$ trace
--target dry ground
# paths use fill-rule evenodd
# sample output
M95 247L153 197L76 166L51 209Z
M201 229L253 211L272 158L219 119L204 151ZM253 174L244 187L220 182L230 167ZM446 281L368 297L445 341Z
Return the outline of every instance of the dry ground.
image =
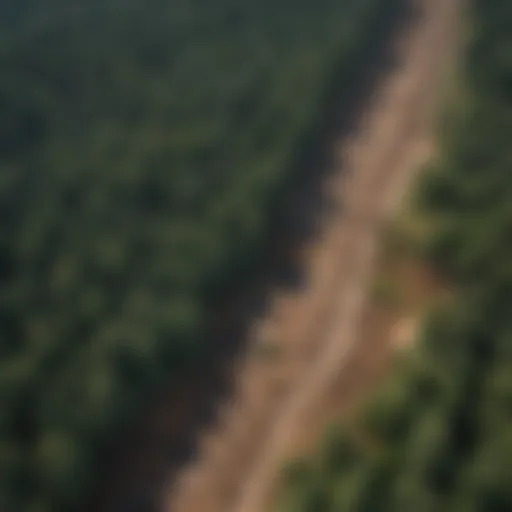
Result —
M376 269L376 254L382 230L401 202L413 175L432 154L435 128L434 117L444 75L450 65L456 46L461 0L418 0L420 17L398 36L396 42L397 64L382 81L350 139L343 138L337 148L339 164L325 186L335 207L325 219L320 234L301 251L308 284L302 289L291 293L279 289L273 290L270 310L256 322L247 349L236 361L234 395L219 408L215 425L200 434L198 456L181 471L164 500L166 512L264 512L270 509L269 500L275 490L283 460L312 444L329 418L357 402L377 380L387 366L393 342L410 336L414 323L407 320L397 331L396 324L400 317L371 303L371 282ZM429 296L429 282L416 273L419 297ZM406 315L415 314L413 307Z

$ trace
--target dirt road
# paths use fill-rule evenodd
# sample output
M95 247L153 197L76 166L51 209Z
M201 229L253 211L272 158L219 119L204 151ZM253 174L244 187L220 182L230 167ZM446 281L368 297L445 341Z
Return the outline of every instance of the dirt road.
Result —
M270 509L269 502L283 462L292 451L294 440L301 436L301 428L322 402L331 383L344 371L350 354L357 350L361 329L361 316L367 296L381 228L401 200L414 173L433 152L434 113L444 75L454 53L461 0L418 0L419 16L396 40L396 64L382 81L350 139L344 138L335 150L338 154L336 171L325 184L327 196L334 206L317 237L302 251L307 282L303 289L291 293L277 289L272 294L272 305L264 317L255 322L252 337L247 350L237 361L235 394L229 402L220 406L215 427L201 435L197 459L184 468L165 499L165 511L172 512L264 512Z

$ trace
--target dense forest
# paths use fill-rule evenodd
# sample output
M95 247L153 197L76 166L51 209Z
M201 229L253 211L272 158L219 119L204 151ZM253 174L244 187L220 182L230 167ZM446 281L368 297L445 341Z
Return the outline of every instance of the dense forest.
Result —
M98 459L119 429L151 392L212 351L205 320L207 308L256 269L273 213L294 174L293 162L304 141L314 134L334 82L342 96L345 84L380 42L383 27L398 13L399 0L6 0L0 2L0 505L1 511L52 512L75 510L93 482Z
M355 426L335 426L329 429L314 457L291 464L287 472L289 482L282 505L285 512L399 512L415 510L426 512L504 512L512 510L512 187L512 151L510 141L512 129L512 4L508 0L471 0L469 17L471 26L460 91L454 99L453 117L440 134L441 154L438 162L425 175L417 200L421 215L434 226L426 244L427 253L436 268L455 285L455 298L428 315L416 349L399 366L398 372L362 412Z

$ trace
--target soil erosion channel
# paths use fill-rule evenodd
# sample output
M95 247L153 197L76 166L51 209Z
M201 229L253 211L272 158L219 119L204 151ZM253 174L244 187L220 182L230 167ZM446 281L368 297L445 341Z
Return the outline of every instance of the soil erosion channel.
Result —
M302 289L289 292L277 289L272 292L270 307L260 319L255 319L253 332L244 352L236 361L234 394L228 402L220 405L214 426L199 433L197 458L185 466L173 483L163 506L168 512L263 512L270 509L269 502L282 464L307 417L317 408L330 384L343 370L349 354L358 349L361 312L368 294L375 252L381 228L400 201L414 172L432 155L435 112L443 77L457 42L456 32L461 0L420 0L418 17L397 35L394 45L396 64L380 81L374 94L369 99L354 131L348 136L341 137L336 146L336 168L323 185L334 207L324 219L319 234L302 250L306 284Z

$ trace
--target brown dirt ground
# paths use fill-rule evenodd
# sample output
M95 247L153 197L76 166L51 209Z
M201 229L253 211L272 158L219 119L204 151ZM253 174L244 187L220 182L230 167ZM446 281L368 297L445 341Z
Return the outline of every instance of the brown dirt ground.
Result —
M383 228L399 206L415 172L433 154L434 116L444 74L454 53L461 0L418 0L421 15L418 21L407 28L396 40L397 65L390 71L369 103L356 131L349 140L343 139L337 149L342 163L325 186L336 208L325 220L319 235L301 250L308 285L291 293L281 289L273 290L270 310L255 322L247 350L237 358L234 370L236 382L233 396L219 407L214 426L200 433L197 458L184 467L164 500L164 510L176 512L263 512L270 509L269 501L279 481L280 468L287 457L308 449L318 437L327 420L352 408L377 383L387 368L395 344L412 335L417 312L437 286L417 268L399 270L396 280L408 284L410 298L405 309L391 310L372 300L370 289L375 274L394 274L377 261L377 249Z

